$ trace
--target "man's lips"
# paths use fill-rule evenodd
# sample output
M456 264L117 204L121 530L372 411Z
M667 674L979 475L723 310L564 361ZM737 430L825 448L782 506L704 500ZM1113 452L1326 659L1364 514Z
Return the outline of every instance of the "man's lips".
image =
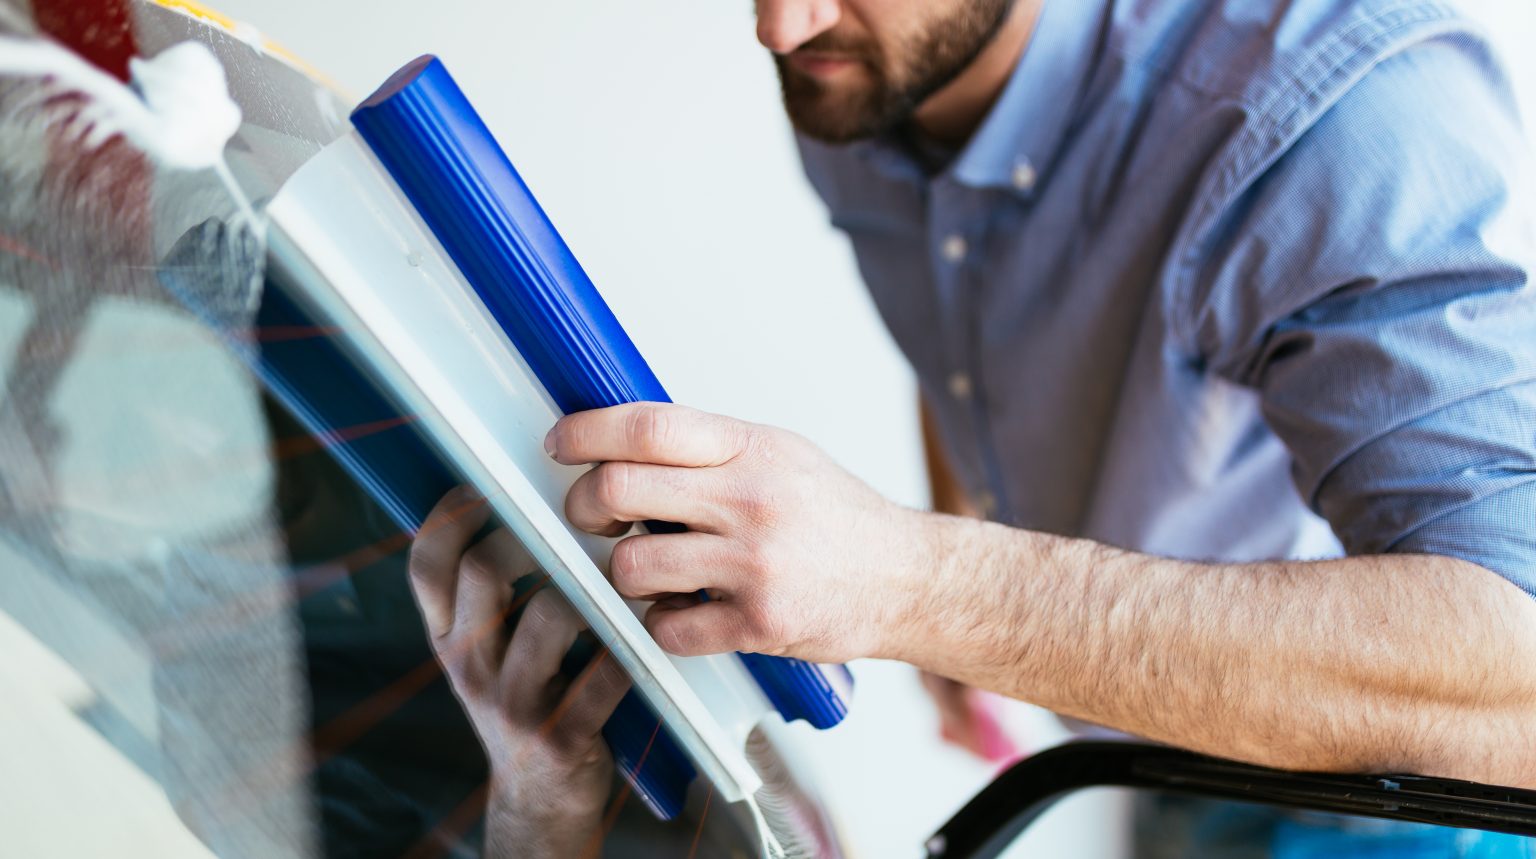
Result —
M795 51L788 55L788 63L796 70L815 77L825 77L849 70L861 64L861 61L852 55L817 51Z

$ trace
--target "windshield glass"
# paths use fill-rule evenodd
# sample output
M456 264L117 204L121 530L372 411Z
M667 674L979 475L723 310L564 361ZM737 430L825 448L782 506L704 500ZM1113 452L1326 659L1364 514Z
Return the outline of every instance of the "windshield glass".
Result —
M330 90L258 39L232 38L216 21L154 4L125 4L132 51L80 31L39 4L34 16L0 4L0 160L0 645L9 656L0 671L0 796L7 798L7 848L27 856L421 856L521 855L517 845L569 834L549 808L586 802L579 841L612 856L738 856L761 852L753 820L715 797L540 568L421 428L347 351L345 332L313 315L269 258L264 209L296 170L344 131L345 108ZM202 163L187 134L208 128L219 99L162 140L133 111L156 106L150 68L122 87L127 55L153 56L190 39L223 71L242 120L219 161ZM816 818L784 774L777 784L797 827ZM773 744L759 736L752 760L767 771L779 766ZM675 790L650 796L629 773L652 773Z

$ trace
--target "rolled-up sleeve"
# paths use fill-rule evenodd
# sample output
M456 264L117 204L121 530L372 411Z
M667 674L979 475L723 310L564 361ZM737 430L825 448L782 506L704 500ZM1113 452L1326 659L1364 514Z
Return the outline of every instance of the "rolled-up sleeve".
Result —
M1292 453L1296 486L1315 511L1327 519L1350 554L1406 552L1453 556L1481 565L1536 596L1536 222L1531 152L1508 87L1481 39L1455 33L1412 46L1371 69L1230 202L1192 276L1187 308L1191 346L1213 370L1259 391L1266 420Z

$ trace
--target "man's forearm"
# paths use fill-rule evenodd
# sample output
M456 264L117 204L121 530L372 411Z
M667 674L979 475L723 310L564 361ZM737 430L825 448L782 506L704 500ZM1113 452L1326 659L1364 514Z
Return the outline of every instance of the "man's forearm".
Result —
M633 599L661 599L646 613L645 626L664 649L679 655L749 651L827 662L873 655L902 659L935 673L1044 705L1058 712L1208 753L1296 769L1411 771L1536 786L1536 603L1512 585L1476 566L1443 558L1400 556L1303 563L1220 565L1172 561L893 505L794 434L664 404L632 404L565 416L545 443L561 464L601 463L577 479L566 499L567 519L584 532L609 535L631 522L655 519L689 524L690 533L632 535L615 545L608 573L618 593ZM704 603L666 598L703 589L717 597Z
M911 584L917 594L885 656L1126 732L1205 752L1284 768L1344 771L1408 771L1529 786L1536 778L1536 602L1500 578L1467 562L1429 556L1385 556L1331 561L1226 565L1179 562L1110 549L1100 545L948 517L928 517L939 566L918 573Z

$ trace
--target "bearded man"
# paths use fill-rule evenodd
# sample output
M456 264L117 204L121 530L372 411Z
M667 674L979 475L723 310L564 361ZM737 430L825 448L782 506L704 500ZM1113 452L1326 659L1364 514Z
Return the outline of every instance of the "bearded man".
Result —
M659 644L680 655L749 650L826 662L884 656L929 671L954 736L969 736L963 683L1031 701L1077 721L1228 758L1305 771L1399 771L1536 786L1536 253L1529 151L1505 71L1483 32L1453 4L1434 0L758 0L758 35L774 56L808 176L852 246L877 307L919 378L938 512L906 510L880 497L796 435L674 406L642 404L567 416L550 432L548 449L561 463L597 463L569 492L566 515L577 528L613 536L646 519L686 523L688 534L636 534L617 544L610 575L625 597L658 600L645 621ZM1139 848L1144 855L1446 855L1483 856L1511 846L1504 838L1170 800L1146 802ZM473 529L459 528L455 544L432 547L433 557L462 556Z

